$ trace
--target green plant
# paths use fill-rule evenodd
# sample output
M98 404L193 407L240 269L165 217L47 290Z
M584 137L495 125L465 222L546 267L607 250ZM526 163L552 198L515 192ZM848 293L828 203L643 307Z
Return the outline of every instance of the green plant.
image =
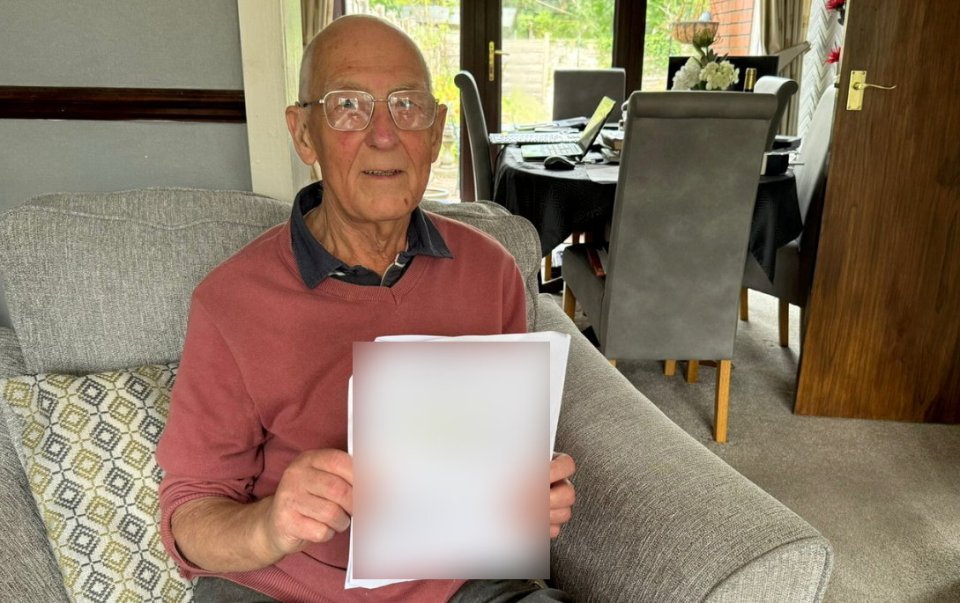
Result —
M710 0L648 0L647 9L647 17L644 46L644 81L655 81L661 90L666 80L668 60L671 55L684 54L689 52L682 44L673 39L673 24L678 21L697 20L702 12L710 8Z

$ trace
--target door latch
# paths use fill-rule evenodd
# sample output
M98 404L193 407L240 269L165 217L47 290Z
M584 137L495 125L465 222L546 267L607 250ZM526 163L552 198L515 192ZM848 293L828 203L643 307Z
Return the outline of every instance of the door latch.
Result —
M866 82L867 71L850 71L850 81L848 90L847 107L847 111L858 111L862 110L864 90L868 88L875 88L883 90L892 90L896 88L896 85L890 86L885 86Z
M501 50L497 50L493 41L488 42L488 81L492 82L495 81L496 74L495 65L496 55L507 55L510 54Z

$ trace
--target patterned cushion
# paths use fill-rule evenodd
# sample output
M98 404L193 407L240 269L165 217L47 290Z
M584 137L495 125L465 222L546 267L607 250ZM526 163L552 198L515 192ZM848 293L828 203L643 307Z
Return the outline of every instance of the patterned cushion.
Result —
M154 458L155 447L165 424L177 364L142 366L134 369L81 376L46 374L0 379L0 404L12 409L7 418L11 434L19 434L21 441L20 455L69 595L73 600L102 602L187 601L192 597L192 585L182 579L160 543L158 494L161 472Z

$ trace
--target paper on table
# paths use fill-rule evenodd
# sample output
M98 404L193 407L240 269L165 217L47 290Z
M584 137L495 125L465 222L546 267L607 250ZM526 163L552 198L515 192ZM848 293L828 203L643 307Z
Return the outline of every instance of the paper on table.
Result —
M540 332L536 333L483 336L443 337L410 335L378 338L377 342L439 342L541 342L549 344L549 451L552 455L556 434L569 348L569 336L555 332ZM354 578L354 533L351 529L349 558L345 583L345 588L375 588L409 580L391 579L366 579ZM348 451L353 455L354 449L353 435L355 422L353 402L353 380L351 377L348 393ZM484 386L480 383L474 383L471 387Z
M591 181L602 184L615 183L618 181L619 171L619 165L615 164L588 164L586 168L587 175Z

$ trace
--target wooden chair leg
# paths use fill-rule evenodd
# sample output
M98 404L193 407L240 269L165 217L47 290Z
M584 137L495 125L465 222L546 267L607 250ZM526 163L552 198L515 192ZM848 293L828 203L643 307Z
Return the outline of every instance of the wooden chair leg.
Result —
M576 304L576 299L572 290L568 284L564 283L563 302L563 309L567 316L572 320L575 318Z
M552 279L552 251L543 258L543 271L542 282L546 283L548 281Z
M720 360L718 364L716 385L715 408L714 438L717 443L727 443L727 433L730 379L731 375L731 360Z
M781 347L788 347L789 343L789 303L781 299L778 302L778 315L779 337Z
M741 287L740 292L739 312L739 316L740 320L744 321L748 321L748 289L745 287Z
M674 375L676 371L676 360L665 360L664 367L664 375L669 377Z
M698 381L698 376L699 360L688 360L686 370L685 377L687 383L694 383Z

